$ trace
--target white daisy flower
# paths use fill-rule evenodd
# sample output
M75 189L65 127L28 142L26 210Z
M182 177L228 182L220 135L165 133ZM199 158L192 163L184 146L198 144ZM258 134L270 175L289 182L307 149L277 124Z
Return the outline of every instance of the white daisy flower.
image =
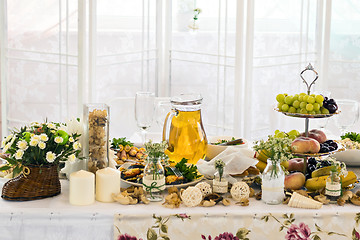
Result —
M76 158L75 154L71 154L68 158L69 162L73 163L74 161L75 163Z
M73 146L75 150L79 150L81 148L81 144L79 142L75 142Z
M37 122L32 122L30 125L33 127L39 127L39 123Z
M48 136L46 134L42 133L41 135L40 133L40 140L44 142L48 141Z
M72 137L70 137L69 140L69 142L72 142L70 143L74 142L74 138Z
M22 150L26 150L28 147L28 145L26 141L24 140L17 142L17 147Z
M54 134L57 132L54 130L49 131Z
M47 127L52 129L56 128L55 124L51 123L47 123Z
M50 163L54 162L54 161L56 157L56 155L50 151L46 153L46 160Z
M11 134L7 136L5 140L5 142L11 141L9 140L13 138L13 134Z
M30 143L29 142L30 146L36 146L39 142L39 140L37 139L31 138Z
M63 142L63 138L58 136L59 137L55 137L54 141L59 144Z
M32 137L32 138L37 140L40 141L41 139L39 135L35 135L33 136Z
M45 149L46 145L47 144L41 141L38 143L38 147L41 149Z
M15 156L15 158L19 160L20 158L21 160L24 153L24 151L20 149L18 150L17 150L14 156Z

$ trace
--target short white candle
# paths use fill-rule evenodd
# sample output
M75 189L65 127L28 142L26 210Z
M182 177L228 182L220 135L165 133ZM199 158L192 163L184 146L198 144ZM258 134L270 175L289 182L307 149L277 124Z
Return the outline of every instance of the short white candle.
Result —
M114 202L113 198L112 197L112 193L116 194L120 193L120 171L110 168L103 168L105 169L101 169L96 172L96 199L97 201L106 202Z
M70 174L70 187L69 200L70 204L75 205L88 205L94 203L95 199L95 175L92 173L87 171L81 170L80 171L74 172Z

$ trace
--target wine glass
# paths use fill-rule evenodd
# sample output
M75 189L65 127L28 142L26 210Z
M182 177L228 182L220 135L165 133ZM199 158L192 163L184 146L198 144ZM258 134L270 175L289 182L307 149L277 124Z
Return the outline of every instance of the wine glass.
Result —
M135 118L138 126L141 130L142 140L144 144L146 141L146 136L147 130L151 125L153 120L154 112L154 108L155 94L151 92L138 92L136 93L135 102Z
M329 118L319 118L314 121L318 129L319 127L324 133L325 131L325 129L329 121ZM331 97L331 92L329 91L317 91L313 93L316 95L321 95L325 98L326 96L329 100Z
M357 101L346 99L340 99L336 101L336 102L340 111L340 112L335 118L335 122L336 126L340 129L341 133L341 135L345 135L346 129L354 125L357 121L359 117L359 105Z

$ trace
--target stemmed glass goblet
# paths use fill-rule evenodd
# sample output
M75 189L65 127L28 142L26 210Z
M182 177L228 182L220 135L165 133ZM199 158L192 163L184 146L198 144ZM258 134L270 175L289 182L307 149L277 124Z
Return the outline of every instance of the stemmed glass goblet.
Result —
M341 133L341 136L345 134L347 129L352 126L356 123L359 117L359 106L358 102L353 100L347 99L338 99L340 100L336 100L336 102L340 111L340 112L335 118L335 122L336 126L340 129Z
M138 126L141 130L142 140L144 144L146 141L146 134L148 129L151 125L153 121L154 110L155 94L151 92L138 92L136 93L135 102L135 118Z

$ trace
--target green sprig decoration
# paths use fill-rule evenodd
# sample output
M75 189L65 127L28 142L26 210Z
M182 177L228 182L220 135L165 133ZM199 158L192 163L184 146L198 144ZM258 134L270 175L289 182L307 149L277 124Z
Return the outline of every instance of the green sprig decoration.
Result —
M222 159L219 159L215 161L215 169L218 171L219 175L219 179L220 177L219 181L221 182L221 178L222 178L225 165L226 165Z

